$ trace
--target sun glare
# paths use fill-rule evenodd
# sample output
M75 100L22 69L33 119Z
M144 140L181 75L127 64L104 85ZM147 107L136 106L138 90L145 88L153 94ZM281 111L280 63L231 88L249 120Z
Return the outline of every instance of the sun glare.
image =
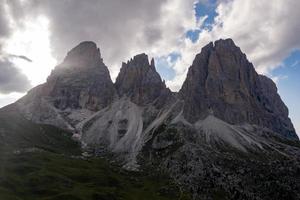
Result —
M43 16L36 17L38 18L27 20L24 24L24 26L19 27L12 24L13 28L13 33L11 37L7 42L4 48L7 54L20 55L25 56L31 60L32 62L22 59L16 58L12 58L12 62L27 76L33 86L44 83L51 70L56 64L56 59L51 55L50 41L49 20Z

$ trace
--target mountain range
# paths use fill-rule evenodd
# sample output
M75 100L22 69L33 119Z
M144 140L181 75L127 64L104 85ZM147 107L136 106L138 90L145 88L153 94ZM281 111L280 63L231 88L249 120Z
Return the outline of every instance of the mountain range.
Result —
M104 63L99 49L94 42L84 41L69 51L63 62L53 69L46 82L32 89L23 97L16 102L1 109L0 114L2 121L0 128L2 147L2 163L8 155L14 157L44 155L30 162L30 167L19 167L26 173L36 173L34 169L40 168L31 163L40 162L55 162L50 159L42 161L51 155L60 156L61 162L74 159L82 166L90 167L100 159L106 165L121 171L132 178L146 177L153 185L153 177L161 176L166 178L157 179L161 196L154 199L300 199L300 143L292 123L288 116L288 110L278 94L276 84L268 77L258 74L245 55L232 39L220 39L205 46L195 58L188 71L186 79L178 92L171 92L156 70L154 58L150 60L146 54L140 54L123 63L115 82L111 79L108 68ZM61 194L69 193L69 197L57 196L57 192L36 194L30 189L25 191L14 190L8 185L18 185L22 188L22 184L12 178L18 172L10 171L12 177L5 178L6 168L4 163L1 170L0 191L9 196L27 194L29 199L147 199L144 195L127 197L123 192L114 197L115 192L88 196L81 196L63 188ZM118 184L110 186L118 189L119 185L124 185L124 174L118 174ZM152 186L146 190L152 195L156 193ZM85 174L78 170L75 174L84 178ZM72 184L74 180L67 175L67 180ZM90 182L100 187L102 183L96 184L96 179ZM165 181L168 187L159 185ZM88 194L85 188L81 194ZM82 180L77 180L78 184L82 184ZM57 172L56 176L64 176ZM7 162L11 167L14 163ZM107 190L97 188L103 192ZM90 178L94 175L85 175ZM40 177L38 173L34 175Z

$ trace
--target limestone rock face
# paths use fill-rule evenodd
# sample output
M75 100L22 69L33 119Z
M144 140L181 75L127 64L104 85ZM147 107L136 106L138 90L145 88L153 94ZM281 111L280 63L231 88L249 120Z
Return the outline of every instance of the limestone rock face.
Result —
M280 133L284 136L288 138L297 138L293 125L288 115L289 114L288 109L278 94L276 84L269 78L265 76L259 74L259 78L261 86L261 102L266 112L265 116L267 116L269 120L267 125L265 126L273 128L270 128Z
M72 122L74 117L76 122L81 120L88 115L105 107L112 103L116 95L115 89L109 73L108 69L103 62L100 52L95 43L91 42L82 42L68 53L63 62L54 69L49 77L48 76L47 82L33 89L23 98L18 101L19 106L23 113L30 119L36 122L50 124L64 128L68 128L67 121ZM82 110L79 112L74 114L75 110Z
M269 79L263 76L257 74L252 64L247 59L246 55L234 43L231 39L221 40L214 43L210 43L202 49L201 53L197 55L193 63L188 72L187 77L179 93L180 97L185 101L183 114L186 119L191 122L195 122L206 117L209 112L213 112L215 116L223 120L232 124L240 124L245 122L262 126L278 132L287 137L293 138L297 138L294 128L288 116L288 111L286 107L279 97L275 84Z
M105 107L112 102L115 92L114 87L107 68L103 62L100 52L95 43L91 42L82 42L70 51L63 62L63 63L56 67L48 78L47 82L44 87L47 95L53 98L54 107L61 109L72 108L86 108L95 111Z
M170 89L167 89L165 84L162 80L160 76L157 72L155 68L154 60L152 59L150 64L146 54L138 54L132 59L126 63L123 63L119 74L116 80L115 86L120 96L125 96L130 97L133 102L139 105L145 105L151 103L161 103L162 99L164 99L171 95Z

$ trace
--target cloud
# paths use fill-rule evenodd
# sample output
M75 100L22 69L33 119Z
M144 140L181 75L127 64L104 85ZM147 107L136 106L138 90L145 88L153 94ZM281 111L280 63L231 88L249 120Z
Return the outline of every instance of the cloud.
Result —
M300 61L296 61L290 66L293 67L297 67L300 63Z
M259 73L263 73L269 75L274 68L279 67L282 61L294 50L300 48L300 38L298 34L300 31L299 11L300 1L296 0L275 0L270 3L269 1L253 0L225 0L223 1L218 1L216 8L217 15L210 29L202 29L198 40L194 43L187 41L179 51L182 54L181 59L174 67L177 75L173 80L168 83L174 91L180 89L188 68L191 64L194 58L196 53L200 52L202 46L211 41L221 38L232 38L239 47L246 53L248 58L254 65Z
M9 35L10 30L9 32L8 20L5 14L5 12L6 14L5 9L1 1L1 0L0 1L2 5L1 7L0 5L0 45L3 38L4 37L8 35Z
M31 59L23 55L17 55L11 54L7 56L10 56L8 57L20 59L24 60L28 62L33 62Z
M5 53L3 53L3 46L8 37L11 32L11 29L9 25L9 21L6 15L6 12L3 2L1 2L0 11L0 93L4 94L8 94L14 92L23 92L30 88L30 82L27 77L23 74L21 72L8 58L12 56L17 57L23 59L27 59L29 62L29 59L24 56L10 55L5 55Z
M194 58L204 45L213 40L221 38L233 38L236 43L247 55L249 59L260 73L269 74L293 50L300 47L300 39L295 33L300 33L300 24L298 10L300 6L300 1L294 0L275 0L271 3L267 1L253 0L218 0L210 7L215 9L211 17L208 12L203 16L195 16L195 0L114 0L110 1L102 0L93 0L85 1L77 0L69 1L65 0L59 1L46 0L42 1L29 1L11 0L6 2L14 26L19 28L23 24L41 15L45 16L49 21L50 41L53 54L58 61L62 60L66 52L83 40L93 40L99 45L105 62L108 66L114 79L118 73L121 63L138 53L145 52L157 58L168 57L168 55L175 52L182 56L171 66L175 72L174 80L168 80L167 84L172 90L179 90L185 78L187 70ZM186 38L186 33L190 30L199 30L199 38L195 43ZM202 26L208 18L213 18L215 20L208 20L213 24ZM212 2L205 0L199 0L203 4Z
M11 62L6 58L1 58L0 61L0 72L1 70L0 77L0 93L4 94L8 94L14 92L24 92L28 90L31 86L29 81L27 77L23 74L14 66L12 62Z
M34 18L40 15L46 16L50 23L52 53L60 62L69 50L80 42L86 40L90 40L94 41L100 46L101 52L105 62L109 67L113 78L118 74L121 62L127 60L134 55L142 52L146 52L152 56L163 56L177 49L183 39L187 30L196 26L196 21L194 18L194 9L193 11L194 0L151 0L114 0L110 1L102 0L95 0L83 1L79 0L67 1L66 0L58 1L47 0L43 1L26 1L12 0L7 2L11 16L16 26L22 26L26 21Z

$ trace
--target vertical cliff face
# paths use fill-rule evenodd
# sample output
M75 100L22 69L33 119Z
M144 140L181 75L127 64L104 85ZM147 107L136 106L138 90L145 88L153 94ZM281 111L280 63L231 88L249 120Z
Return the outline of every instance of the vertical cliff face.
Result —
M111 104L116 96L116 92L107 67L104 65L100 52L95 43L91 42L82 42L70 51L60 65L56 66L48 78L47 82L34 88L24 97L17 102L18 107L25 117L35 122L49 124L62 128L72 130L77 123L83 120L95 112Z
M261 75L259 75L259 79L261 87L261 92L259 96L261 97L259 100L263 107L265 112L263 116L267 119L266 120L262 120L262 126L266 126L288 138L297 138L293 125L288 115L289 114L288 109L282 100L278 93L276 85L271 79L265 76Z
M188 72L187 77L179 93L180 97L185 101L183 114L186 119L191 122L195 122L206 117L209 112L213 112L216 117L233 124L246 122L266 127L285 136L292 138L297 138L294 128L288 116L288 112L286 107L279 97L275 84L269 79L257 74L252 64L248 61L246 56L234 43L230 38L226 40L219 40L214 43L210 43L202 49L201 53L197 55L193 63Z
M47 82L44 86L45 93L44 94L53 98L53 102L55 107L63 110L69 108L73 109L84 108L95 111L105 107L112 102L115 94L115 90L107 68L103 62L100 52L95 43L91 42L82 42L68 53L63 62L54 69L48 78Z
M139 105L145 105L151 103L158 103L171 94L170 90L166 88L166 86L157 72L155 68L154 60L152 59L150 64L146 54L141 54L134 56L135 57L127 62L128 63L123 63L115 84L118 93L121 97L124 96L130 97L133 102Z
M108 69L103 62L100 52L95 43L91 42L82 42L71 50L67 55L62 63L56 66L48 78L46 83L34 89L30 93L29 98L35 94L35 97L40 97L47 98L56 108L61 110L70 109L87 109L95 111L105 107L110 104L114 97L115 91L112 80L111 80Z

